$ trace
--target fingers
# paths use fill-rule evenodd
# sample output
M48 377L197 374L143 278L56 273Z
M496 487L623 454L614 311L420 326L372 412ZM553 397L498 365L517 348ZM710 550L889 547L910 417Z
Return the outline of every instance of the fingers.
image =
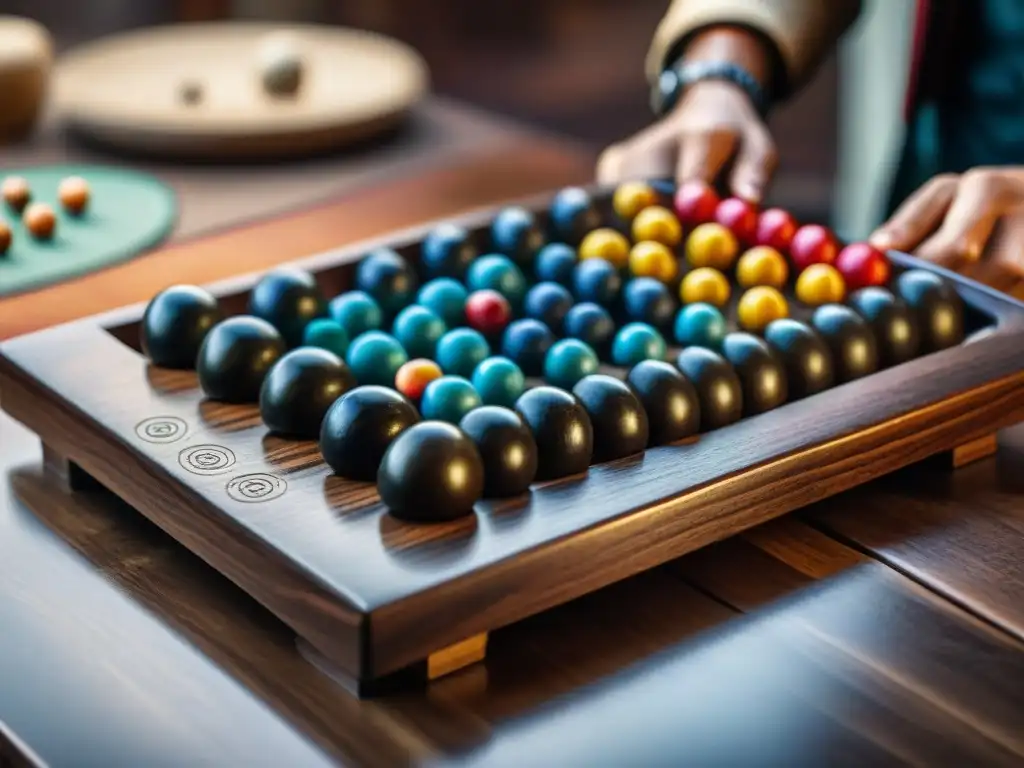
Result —
M750 126L738 153L731 177L731 186L733 194L754 203L761 203L770 180L776 169L778 160L776 146L768 130L761 124Z
M930 234L936 229L951 204L956 193L958 177L954 175L939 175L924 185L907 199L886 223L873 234L870 239L871 244L882 250L895 250L912 251Z
M951 269L960 269L979 261L998 221L1007 211L1008 206L1013 200L1008 184L999 174L984 172L964 174L958 184L956 193L939 230L916 249L915 255Z
M683 136L680 144L676 172L676 181L681 184L685 182L700 181L713 186L727 162L733 158L737 144L737 137L732 131L722 130L712 130L692 133Z
M1019 294L1024 277L1024 212L1018 211L1002 218L996 225L985 249L985 257L966 267L962 270L968 277L998 290L1012 294Z
M596 172L597 180L601 185L613 185L626 181L672 178L677 151L678 135L673 126L667 121L662 121L651 126L638 134L626 143L613 146L604 151L598 161Z

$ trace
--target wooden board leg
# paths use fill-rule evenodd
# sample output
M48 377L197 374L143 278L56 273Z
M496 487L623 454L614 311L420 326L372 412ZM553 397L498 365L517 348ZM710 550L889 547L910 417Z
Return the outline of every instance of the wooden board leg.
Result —
M982 459L993 455L997 452L998 444L997 434L993 433L971 441L955 448L946 454L945 461L950 468L957 469Z
M466 639L431 654L427 660L427 680L434 680L485 659L488 634L483 633Z
M99 484L95 479L74 462L47 444L43 442L43 464L47 475L57 481L67 491L78 491L98 488Z

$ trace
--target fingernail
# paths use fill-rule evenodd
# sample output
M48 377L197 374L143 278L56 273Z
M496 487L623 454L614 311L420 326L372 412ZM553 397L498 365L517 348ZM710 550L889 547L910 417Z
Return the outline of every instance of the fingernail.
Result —
M878 249L883 250L892 248L895 238L889 231L881 230L871 235L868 243Z
M737 196L751 203L761 203L761 190L756 186L752 184L741 184L736 187L734 191Z

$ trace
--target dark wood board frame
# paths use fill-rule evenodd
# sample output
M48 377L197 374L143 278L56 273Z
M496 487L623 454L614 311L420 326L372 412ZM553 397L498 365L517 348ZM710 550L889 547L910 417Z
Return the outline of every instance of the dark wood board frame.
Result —
M639 456L592 467L585 475L535 486L528 498L479 504L474 518L441 525L410 525L388 516L372 486L335 478L321 460L315 442L289 442L267 435L256 408L203 402L193 373L153 370L136 347L143 304L10 340L0 347L0 405L40 436L59 475L72 484L90 476L122 498L274 612L335 672L354 682L359 692L411 675L433 677L483 656L486 633L917 461L965 445L979 446L996 430L1024 420L1024 303L902 254L891 255L896 267L932 269L954 284L973 317L984 317L988 326L962 346L931 354L677 445L655 448ZM315 273L330 296L346 288L357 259L376 245L391 245L410 258L433 224L294 263ZM210 286L229 312L240 311L257 274ZM458 219L477 232L494 216L494 207ZM201 448L221 465L195 467L186 458ZM543 210L548 196L518 202Z

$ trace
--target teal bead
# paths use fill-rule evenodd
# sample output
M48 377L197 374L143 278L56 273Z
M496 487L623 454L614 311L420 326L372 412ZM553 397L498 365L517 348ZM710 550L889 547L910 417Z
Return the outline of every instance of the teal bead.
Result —
M332 319L341 325L351 341L366 331L382 329L383 324L383 311L376 301L368 294L362 291L350 291L334 298L329 305L329 313Z
M446 375L432 381L427 385L420 402L420 409L423 420L442 421L458 425L464 416L483 404L480 396L469 380L459 376Z
M617 333L612 346L612 360L615 365L630 368L645 360L664 360L667 350L665 340L659 332L649 325L642 323L631 323L626 325Z
M311 321L304 330L303 337L303 345L321 348L331 352L344 359L348 349L350 341L349 335L341 324L331 319L322 318Z
M472 291L490 289L502 294L514 308L520 307L527 290L527 282L523 273L515 263L506 256L491 254L477 259L469 268L467 282Z
M490 355L490 348L485 338L478 331L468 328L459 328L450 331L441 337L437 345L435 359L444 373L469 379L478 365Z
M577 339L563 339L553 344L546 356L544 366L544 378L551 385L570 391L580 379L597 372L599 365L599 358L591 346Z
M465 324L465 306L468 295L468 291L462 284L451 278L437 278L423 285L417 296L417 303L429 309L442 319L448 328L454 328Z
M488 358L478 365L473 374L472 381L484 404L512 408L519 397L525 390L525 377L521 369L512 361L504 357L497 356Z
M395 319L392 330L394 336L404 348L410 357L433 359L438 342L447 331L444 321L433 312L425 307L414 305L402 310Z
M349 347L346 360L359 385L375 385L393 387L398 369L408 360L407 352L394 336L378 331L367 331L352 342Z
M697 346L715 350L719 348L728 331L726 320L723 314L715 307L706 303L695 303L683 307L677 314L674 327L675 339L684 346Z

